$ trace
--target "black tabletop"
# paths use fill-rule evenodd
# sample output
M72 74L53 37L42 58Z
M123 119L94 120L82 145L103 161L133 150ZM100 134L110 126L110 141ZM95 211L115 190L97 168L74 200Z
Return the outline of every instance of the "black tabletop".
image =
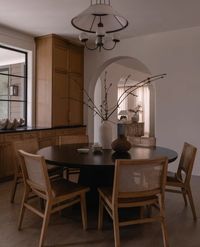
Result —
M96 167L101 166L113 166L115 162L115 159L152 159L157 157L166 156L169 162L173 162L177 157L177 152L173 150L163 147L158 146L154 147L132 147L129 152L124 154L120 154L116 153L111 149L103 150L102 154L93 154L91 144L89 146L86 144L73 144L71 145L63 145L51 146L38 150L38 154L42 155L48 163L57 164L55 165L65 166L73 168L79 168L95 166ZM89 147L90 149L88 153L79 153L76 148Z

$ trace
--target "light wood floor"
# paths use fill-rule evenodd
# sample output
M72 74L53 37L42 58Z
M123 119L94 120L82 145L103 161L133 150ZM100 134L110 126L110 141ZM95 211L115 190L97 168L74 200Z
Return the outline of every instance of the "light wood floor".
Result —
M80 212L78 208L66 210L63 216L56 214L51 217L50 224L48 228L47 238L45 244L46 247L88 247L92 246L99 247L110 247L114 246L113 232L112 227L112 222L106 216L104 231L99 231L96 229L97 225L97 212L91 209L88 213L89 229L86 231L82 230ZM10 204L9 200L11 183L8 182L0 184L0 247L37 247L38 243L41 226L41 219L35 215L28 211L25 215L23 226L23 230L19 232L17 229L17 223L23 187L19 190L16 197L16 201L14 204ZM168 193L166 195L166 208L168 232L169 232L170 247L200 247L200 177L193 177L192 182L192 186L198 219L196 223L193 220L190 208L184 207L183 199L181 195ZM120 234L121 236L121 247L162 247L162 239L160 225L156 223L139 225L121 228Z

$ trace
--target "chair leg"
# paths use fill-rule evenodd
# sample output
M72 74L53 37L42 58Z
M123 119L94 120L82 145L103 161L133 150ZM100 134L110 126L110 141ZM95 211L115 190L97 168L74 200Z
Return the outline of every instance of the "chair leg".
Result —
M166 225L164 217L163 220L161 222L162 236L163 234L163 241L164 247L169 247L168 239L168 235Z
M163 243L164 247L169 247L168 233L165 220L165 214L164 203L160 197L159 200L160 214L162 218L161 221L161 226L163 239Z
M98 212L99 210L98 215L98 230L102 230L103 225L103 221L104 207L101 196L99 194L99 208Z
M18 183L18 179L16 175L14 178L14 180L12 185L11 194L10 202L13 203L14 201L15 196Z
M86 230L87 230L87 212L86 203L85 192L83 195L82 193L80 197L81 199L81 211L82 219L83 229Z
M187 199L186 194L187 194L184 188L180 189L182 190L182 193L185 204L186 207L187 205Z
M39 243L39 247L42 247L44 242L47 231L47 229L49 222L51 211L52 206L51 202L47 201L46 204L45 212L44 215L42 227L40 237Z
M25 188L24 193L21 206L19 218L18 225L18 230L21 230L22 222L24 217L25 209L26 209L24 204L28 201L28 197L30 192L30 189L26 187Z
M190 186L188 186L187 191L188 196L189 200L193 215L194 220L197 220L196 212L193 199L192 192Z
M114 235L115 243L115 247L120 247L120 240L119 225L119 219L118 210L116 207L113 211L113 221Z

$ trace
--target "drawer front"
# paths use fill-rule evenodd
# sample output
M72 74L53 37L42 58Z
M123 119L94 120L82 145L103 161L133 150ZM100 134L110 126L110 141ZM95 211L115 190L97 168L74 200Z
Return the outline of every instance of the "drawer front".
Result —
M23 138L25 139L38 138L39 133L37 132L26 132L25 134L24 132Z
M23 139L23 133L17 133L19 134L14 133L12 134L6 134L5 137L5 141L7 142L11 142L21 140Z
M0 181L3 178L11 176L14 174L14 161L15 163L14 155L12 151L12 147L11 143L5 142L0 144Z
M5 139L5 135L4 134L0 134L0 142L4 142Z
M41 138L46 138L55 136L56 132L55 134L55 130L42 130L44 131L40 131L39 136Z
M86 127L82 127L78 128L74 128L64 129L60 129L56 130L56 136L69 135L81 135L79 134L83 135L86 134Z

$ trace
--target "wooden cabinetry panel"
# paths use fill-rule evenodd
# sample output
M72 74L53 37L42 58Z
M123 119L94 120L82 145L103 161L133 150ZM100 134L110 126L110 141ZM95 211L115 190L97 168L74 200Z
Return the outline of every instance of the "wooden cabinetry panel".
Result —
M51 127L51 116L50 112L52 111L52 102L51 98L52 92L52 68L53 70L52 63L50 62L52 59L52 40L49 36L48 38L37 38L36 41L36 97L36 120L37 126L47 127Z
M69 68L70 72L75 73L83 74L83 50L84 49L80 48L74 46L72 46L70 47L69 56Z
M59 142L59 136L66 135L82 135L86 134L86 128L84 127L79 127L81 128L51 129L47 130L29 131L25 131L18 133L8 133L0 134L0 181L2 181L7 177L11 177L14 173L14 163L16 159L12 147L12 142L15 141L23 140L29 138L36 138L38 139L40 148L41 148L53 145L57 145Z
M0 179L5 178L3 177L8 177L12 175L13 175L14 171L14 161L15 163L14 155L13 155L11 142L6 142L4 143L0 143Z
M57 129L56 132L56 136L69 135L85 135L86 133L86 127L78 127L80 128L75 128L61 129Z
M42 37L36 38L37 53L36 56L36 77L37 81L36 94L36 125L43 127L55 127L73 124L83 124L83 110L82 95L76 85L73 84L74 73L79 78L78 81L83 86L83 66L84 56L83 49L80 47L69 43L65 40L55 35L48 35ZM78 100L69 103L69 98L75 97ZM69 88L69 83L72 83L71 88Z
M68 119L68 96L69 86L68 79L68 75L64 73L60 73L56 72L54 75L53 92L53 100L52 98L53 103L52 118L52 122L53 126L63 126L67 124L68 124L69 120Z
M39 137L40 139L45 138L47 138L55 136L56 130L43 130L39 132Z
M77 74L71 73L70 72L69 79L69 92L70 96L69 105L69 123L73 125L78 125L82 123L83 121L83 89L82 91L83 85L83 81L81 76Z
M54 48L54 60L53 58L54 64L54 69L57 71L68 71L69 69L69 51L66 47L56 46Z
M16 133L18 134L14 133L8 133L10 134L6 134L4 138L5 138L5 142L11 142L21 140L23 139L23 133Z
M56 137L52 137L50 138L44 138L39 140L39 147L42 148L49 146L55 145L58 144Z

